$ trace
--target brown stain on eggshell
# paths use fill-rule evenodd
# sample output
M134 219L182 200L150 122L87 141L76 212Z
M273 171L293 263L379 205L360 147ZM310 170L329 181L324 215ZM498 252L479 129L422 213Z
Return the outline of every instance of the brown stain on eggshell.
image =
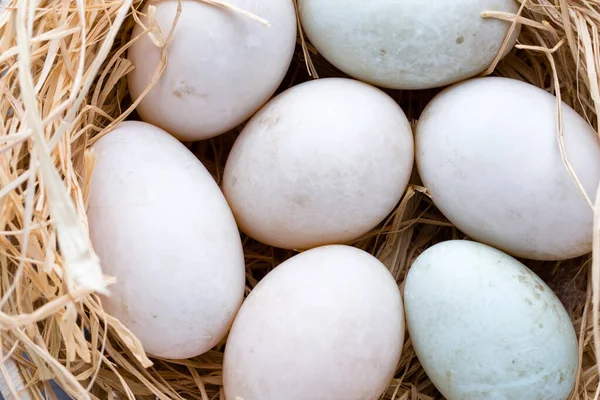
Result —
M267 128L271 128L280 123L280 118L278 115L274 116L270 115L272 116L265 116L261 117L258 121L259 124L264 126Z
M561 311L557 303L549 299L548 296L553 297L560 303L560 301L552 291L548 293L540 278L531 271L526 269L516 276L515 276L522 285L525 286L526 290L530 291L534 298L543 305L543 309L553 313L557 316L558 320L562 320L566 317ZM531 299L524 299L528 304L532 305ZM540 328L544 327L540 322Z
M293 203L300 207L300 208L304 208L307 206L310 199L307 195L300 193L295 193L292 199Z
M190 84L184 81L183 81L173 85L172 91L173 95L179 98L195 94L195 88Z
M539 283L535 278L535 276L527 272L525 272L516 276L519 282L529 290L531 291L534 298L538 301L542 299L542 296L545 291L544 286Z
M122 317L121 315L121 320L124 324L128 325L136 323L135 322L131 315L129 311L129 307L126 304L122 303L120 307L121 309Z

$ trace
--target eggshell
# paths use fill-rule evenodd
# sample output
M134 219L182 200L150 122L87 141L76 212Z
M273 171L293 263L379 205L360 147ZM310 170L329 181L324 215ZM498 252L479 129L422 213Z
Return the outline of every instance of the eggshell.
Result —
M320 245L348 242L367 232L383 220L393 209L400 199L407 185L413 165L414 152L412 132L406 116L394 100L375 87L350 79L330 78L303 83L286 91L271 101L251 119L235 143L227 161L224 174L223 190L242 230L259 241L278 247L306 249Z
M481 16L484 11L498 11L516 14L519 6L515 0L462 0L440 1L398 0L299 0L299 12L304 30L310 41L327 60L352 77L383 87L398 89L422 89L442 86L474 76L486 69L496 57L510 28L511 23ZM504 54L511 50L520 31L518 24Z
M225 352L223 376L226 400L265 400L376 400L386 388L395 371L401 352L404 334L404 322L401 296L395 281L383 264L367 253L352 247L334 245L313 249L295 256L275 268L252 291L240 309L228 338Z
M567 259L591 252L593 218L592 211L566 168L561 155L557 132L557 105L555 97L536 87L513 79L490 77L471 80L454 86L442 92L426 107L417 126L416 141L418 169L421 177L434 202L446 217L470 237L520 257L543 260ZM593 200L600 178L600 144L594 130L574 111L563 102L562 111L566 155L588 196Z
M146 351L155 356L177 359L192 357L208 351L225 336L243 299L245 282L244 260L240 237L232 214L216 182L194 155L169 134L146 123L130 121L119 124L117 128L95 144L93 150L96 160L91 182L88 215L92 243L100 258L104 273L117 278L117 284L109 288L112 296L103 300L104 309L117 318L139 338Z
M143 120L160 127L182 140L197 140L209 138L230 130L247 119L271 97L283 79L291 62L296 42L296 18L292 0L227 0L227 4L249 12L268 21L271 26L265 26L244 14L200 1L183 0L181 13L168 49L168 63L159 81L136 108ZM152 42L149 35L144 35L131 46L128 56L136 68L128 75L129 89L133 98L137 99L150 83L160 61L161 49ZM155 17L165 39L171 29L176 13L178 0L163 0L151 3L156 7ZM143 32L143 28L138 24L133 33L133 38ZM144 25L150 26L148 19L143 18ZM146 5L145 14L149 11Z
M409 271L404 290L404 298L408 330L418 358L430 379L448 400L510 399L515 400L566 400L574 386L578 364L578 346L574 329L568 315L560 301L543 281L521 263L504 253L482 244L466 241L447 241L429 248L416 259Z

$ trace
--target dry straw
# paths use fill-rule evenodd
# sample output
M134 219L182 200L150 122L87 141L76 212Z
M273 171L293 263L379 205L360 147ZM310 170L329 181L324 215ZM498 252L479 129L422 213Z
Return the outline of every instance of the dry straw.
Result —
M132 28L138 19L141 0L13 0L0 15L0 312L0 371L4 379L0 389L7 399L19 392L22 399L42 399L42 392L51 393L49 379L54 379L75 399L224 399L221 384L222 345L202 356L184 361L148 359L136 338L115 319L103 312L99 293L110 289L111 277L104 277L88 239L85 210L88 182L94 161L87 150L93 141L131 113L135 106L128 101L125 77L132 67L125 57ZM517 47L508 57L490 67L487 72L529 82L559 96L598 129L600 114L600 0L523 0L518 16L496 12L485 13L483 17L522 23L523 27ZM559 263L527 263L551 285L567 307L579 336L581 363L573 399L599 399L599 365L595 353L600 347L600 255ZM402 285L410 262L424 249L438 241L463 236L436 211L423 188L415 181L398 207L385 223L353 244L379 257ZM408 340L396 375L385 395L385 400L441 398L420 367ZM290 251L280 251L246 239L248 291L274 266L291 255ZM300 36L297 56L284 86L295 84L311 77L338 75ZM219 181L227 153L235 133L190 146ZM434 91L391 93L414 120ZM168 61L165 54L172 32L160 32L153 23L145 31L164 52L154 78L158 79ZM269 22L217 0L197 0L249 17L266 26ZM594 251L600 251L600 222L594 231ZM557 142L564 148L561 130L557 130ZM596 204L595 219L600 221L600 206Z

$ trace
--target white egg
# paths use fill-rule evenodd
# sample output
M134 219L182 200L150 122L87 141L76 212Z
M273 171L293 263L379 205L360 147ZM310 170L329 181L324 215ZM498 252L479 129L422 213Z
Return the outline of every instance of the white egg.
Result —
M567 313L559 300L543 281L517 260L497 250L482 244L466 241L448 241L431 247L419 256L412 265L405 283L404 298L408 330L419 360L430 379L448 400L510 399L515 400L566 400L574 386L578 364L578 346L575 331Z
M162 128L182 140L198 140L213 137L232 129L247 119L271 97L284 77L292 59L296 41L296 18L292 0L229 0L225 3L265 19L271 26L266 26L239 12L200 1L183 0L181 13L168 49L168 63L159 81L137 107L137 111L144 120ZM128 56L136 68L128 75L129 89L133 98L137 99L149 84L159 63L161 52L148 35L144 35L131 46ZM165 38L171 29L179 2L175 0L162 0L151 4L156 7L155 18ZM143 32L142 27L137 24L133 38ZM142 18L145 25L150 26L148 18Z
M499 11L516 14L519 6L515 0L457 0L447 1L385 0L299 0L299 11L303 27L310 41L328 61L352 77L383 87L398 89L422 89L442 86L474 76L486 69L498 53L510 27L510 23L494 19L482 18L483 11ZM517 29L512 36L505 54L513 47L520 29Z
M245 280L244 260L240 237L232 214L216 182L196 157L174 138L162 130L145 122L123 122L93 146L96 162L91 180L88 216L92 243L100 258L104 273L118 278L116 285L109 287L112 296L103 300L104 309L118 319L138 337L147 352L155 356L177 359L192 357L207 351L224 338L243 299Z
M400 199L407 185L413 165L414 147L411 128L404 113L394 100L377 88L354 80L331 78L307 82L289 89L271 101L251 119L235 143L225 166L223 189L241 229L259 241L278 247L304 249L326 244L344 243L354 239L374 228L391 212Z
M352 247L334 245L313 249L295 256L275 268L252 291L240 309L228 338L225 353L223 375L226 400L265 400L376 400L386 388L394 373L401 354L404 335L404 321L401 296L396 282L383 264L367 253Z
M454 86L442 92L426 107L417 126L416 140L417 162L420 175L434 202L446 217L470 237L520 257L544 260L566 259L589 253L592 248L593 212L565 166L561 155L557 131L557 105L555 97L536 87L516 80L490 77L471 80ZM572 109L563 103L562 108L565 146L568 158L589 197L593 200L600 178L600 144L594 130Z

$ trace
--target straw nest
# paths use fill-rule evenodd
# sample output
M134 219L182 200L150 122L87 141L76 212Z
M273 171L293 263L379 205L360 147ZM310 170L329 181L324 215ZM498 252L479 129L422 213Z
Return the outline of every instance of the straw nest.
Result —
M125 75L132 67L125 57L142 0L14 0L3 4L8 9L0 14L0 140L0 342L0 371L5 378L0 388L6 397L22 389L21 398L42 399L42 392L51 393L50 379L56 380L73 398L224 399L221 383L222 344L203 356L184 361L148 359L136 338L115 319L103 312L100 296L115 278L104 276L88 239L85 211L88 181L94 161L87 150L94 140L125 118L137 118L127 94ZM552 93L570 105L597 129L600 116L600 2L596 0L523 0L518 16L501 13L486 13L485 18L499 18L524 24L516 50L486 72L530 82ZM595 352L599 348L600 258L588 256L562 263L526 263L551 285L568 309L579 338L581 362L574 399L599 398L599 367ZM401 286L412 260L432 243L462 236L433 206L425 191L415 180L393 214L379 227L353 244L377 256L386 264ZM397 373L385 395L385 399L428 399L441 398L423 372L407 339ZM300 36L296 57L280 91L300 81L316 77L342 75L324 61ZM270 269L293 254L244 239L247 258L247 292ZM219 181L225 159L236 132L208 141L189 145ZM391 92L414 122L435 90L415 92ZM168 42L168 32L153 32L160 46ZM596 224L594 252L600 252L600 224ZM219 0L200 0L218 7L228 7ZM165 63L156 70L158 78Z

